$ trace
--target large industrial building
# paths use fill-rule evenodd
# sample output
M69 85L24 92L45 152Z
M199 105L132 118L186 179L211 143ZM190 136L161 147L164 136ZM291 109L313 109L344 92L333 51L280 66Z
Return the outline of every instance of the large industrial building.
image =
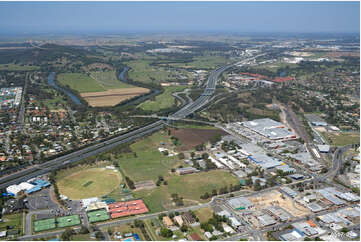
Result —
M296 134L290 131L281 123L268 118L264 118L262 119L258 119L250 121L243 122L240 124L255 132L271 140L283 140L292 139L296 138Z

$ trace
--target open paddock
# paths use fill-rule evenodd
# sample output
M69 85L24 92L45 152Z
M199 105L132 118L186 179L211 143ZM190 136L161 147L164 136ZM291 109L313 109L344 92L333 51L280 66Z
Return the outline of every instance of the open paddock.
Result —
M123 101L149 92L149 89L138 87L134 88L125 88L113 89L105 91L99 92L90 92L82 93L80 94L82 98L83 98L88 102L90 106L95 107L109 106L113 106Z
M180 148L181 151L184 151L189 150L200 144L204 143L210 140L218 135L223 135L221 136L228 134L224 131L219 129L216 129L211 127L210 129L189 128L175 129L171 129L171 134L176 137L181 141L182 145Z

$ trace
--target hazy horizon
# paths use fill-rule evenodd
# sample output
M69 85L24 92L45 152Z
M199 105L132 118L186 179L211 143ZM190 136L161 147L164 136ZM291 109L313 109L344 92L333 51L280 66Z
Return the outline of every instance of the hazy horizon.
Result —
M0 32L4 34L93 34L148 33L180 33L184 32L193 33L255 33L360 33L360 2L354 2L0 2Z

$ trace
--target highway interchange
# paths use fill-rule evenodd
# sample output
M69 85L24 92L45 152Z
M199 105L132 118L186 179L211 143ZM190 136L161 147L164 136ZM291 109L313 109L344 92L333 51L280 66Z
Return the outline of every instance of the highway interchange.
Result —
M130 142L161 129L165 125L164 121L160 120L153 123L121 135L106 141L101 142L71 153L46 162L0 178L0 187L4 188L10 185L19 183L41 175L43 175L67 165L68 164L77 162L83 159L111 149L121 144ZM208 78L206 87L202 95L193 102L190 102L168 118L173 120L182 119L197 111L210 102L211 98L215 91L218 77L226 70L236 64L242 64L249 60L258 57L256 56L237 63L229 64L221 67L211 72ZM337 174L342 166L342 154L352 146L345 146L337 149L334 156L333 165L326 174L319 176L315 175L310 179L301 182L306 183L314 181L321 181L327 179L331 182L333 177ZM263 233L277 229L287 224L281 224L258 231L250 231L241 233L226 239L229 240L237 240L251 236L255 238L263 238ZM147 219L156 217L161 213L155 213L119 220L110 221L97 225L101 228L132 222L136 219ZM177 211L180 212L191 210L196 210L200 208L210 206L221 199L224 202L225 195L213 197L210 202L189 207L185 207L167 211L164 213L169 213ZM27 240L40 238L46 236L48 237L61 234L62 230L52 232L48 232L43 234L29 235L30 228L26 228L27 234L19 239ZM292 223L303 220L306 218L297 218L297 220L293 220ZM277 186L262 191L277 189ZM240 192L235 192L234 195L240 195ZM316 214L311 217L319 216L321 214Z
M165 124L161 120L111 139L82 149L62 156L38 165L33 166L0 178L0 188L5 188L8 186L22 182L38 176L43 175L60 168L68 164L77 162L86 158L111 149L121 144L132 141L161 129ZM236 63L229 64L221 67L210 73L207 82L205 90L201 96L193 102L188 104L172 115L170 117L174 119L183 118L195 112L208 103L215 90L218 77L226 70L236 64L240 64L257 57L255 56Z

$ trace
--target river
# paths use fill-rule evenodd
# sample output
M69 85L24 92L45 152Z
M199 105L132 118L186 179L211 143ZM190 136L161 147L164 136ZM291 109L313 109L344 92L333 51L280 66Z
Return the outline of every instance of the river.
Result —
M60 91L66 94L74 103L78 105L82 105L78 97L73 94L69 91L57 85L54 80L55 74L54 72L51 72L48 77L48 83L55 88ZM139 103L144 101L150 98L151 97L156 95L160 93L160 90L156 89L153 90L153 91L148 94L135 99L129 102L127 102L123 104L121 103L117 105L119 105ZM125 77L126 72L129 70L129 67L125 66L122 70L119 75L119 80L121 81L129 84Z
M73 94L69 91L64 89L65 88L60 87L56 84L54 80L55 74L54 72L51 72L48 77L48 83L55 88L60 91L66 94L75 104L80 105L81 105L81 103L78 97Z
M157 95L161 92L160 91L159 89L154 89L153 91L148 94L135 99L129 102L117 104L121 106L125 104L130 104L139 103L144 101L148 99L153 96ZM133 83L129 83L125 77L125 73L129 70L129 67L125 66L119 74L119 79L123 82L128 83L126 84L131 84Z

